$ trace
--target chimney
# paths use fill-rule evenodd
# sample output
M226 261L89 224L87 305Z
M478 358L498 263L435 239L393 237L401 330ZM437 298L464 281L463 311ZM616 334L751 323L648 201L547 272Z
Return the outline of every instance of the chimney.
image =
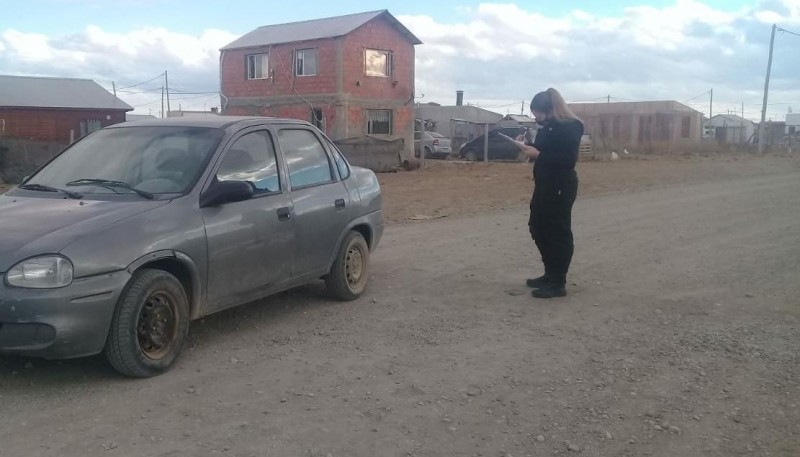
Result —
M462 90L457 90L456 93L457 97L456 102L456 106L462 106L463 104L463 99L464 91Z

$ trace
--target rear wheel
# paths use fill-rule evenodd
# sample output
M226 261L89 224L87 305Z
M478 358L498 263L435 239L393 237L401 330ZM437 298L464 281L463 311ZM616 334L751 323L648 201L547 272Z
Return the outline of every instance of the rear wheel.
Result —
M330 272L325 278L328 291L334 297L341 300L353 300L358 298L366 288L369 272L369 248L364 238L360 233L353 231L348 234L341 246Z
M431 158L432 152L431 148L427 147L425 147L424 150L425 154L425 158Z
M168 370L178 357L188 331L189 307L187 296L180 282L170 273L160 270L151 270L147 269L136 272L115 311L105 350L105 354L110 363L117 371L126 376L143 378L158 375Z
M472 149L470 149L465 152L465 159L468 161L473 161L473 162L478 160L478 152Z

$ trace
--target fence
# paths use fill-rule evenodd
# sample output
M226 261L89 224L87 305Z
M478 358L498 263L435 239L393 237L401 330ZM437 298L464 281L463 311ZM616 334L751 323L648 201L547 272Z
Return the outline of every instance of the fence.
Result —
M36 141L23 139L11 138L0 138L0 183L19 183L24 177L28 175L61 151L67 145L58 143Z

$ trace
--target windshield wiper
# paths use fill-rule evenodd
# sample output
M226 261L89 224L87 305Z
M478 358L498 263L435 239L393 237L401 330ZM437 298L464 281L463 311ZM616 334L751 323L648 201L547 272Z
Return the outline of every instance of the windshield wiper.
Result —
M103 179L89 178L84 178L71 181L65 184L69 186L96 185L101 187L105 187L114 190L118 188L126 189L132 191L145 198L150 199L154 199L155 197L152 193L136 188L125 182L121 181Z
M79 199L83 198L83 195L79 193L67 190L45 185L41 184L24 184L18 187L21 189L34 191L55 192L59 192L64 194L68 197L72 199Z

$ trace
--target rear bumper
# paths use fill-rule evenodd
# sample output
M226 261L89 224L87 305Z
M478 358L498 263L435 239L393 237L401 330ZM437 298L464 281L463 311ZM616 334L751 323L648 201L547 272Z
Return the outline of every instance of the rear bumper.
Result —
M0 354L13 354L54 359L81 357L100 353L104 347L116 304L131 275L126 270L88 278L77 279L69 286L58 289L26 289L7 287L0 275Z

